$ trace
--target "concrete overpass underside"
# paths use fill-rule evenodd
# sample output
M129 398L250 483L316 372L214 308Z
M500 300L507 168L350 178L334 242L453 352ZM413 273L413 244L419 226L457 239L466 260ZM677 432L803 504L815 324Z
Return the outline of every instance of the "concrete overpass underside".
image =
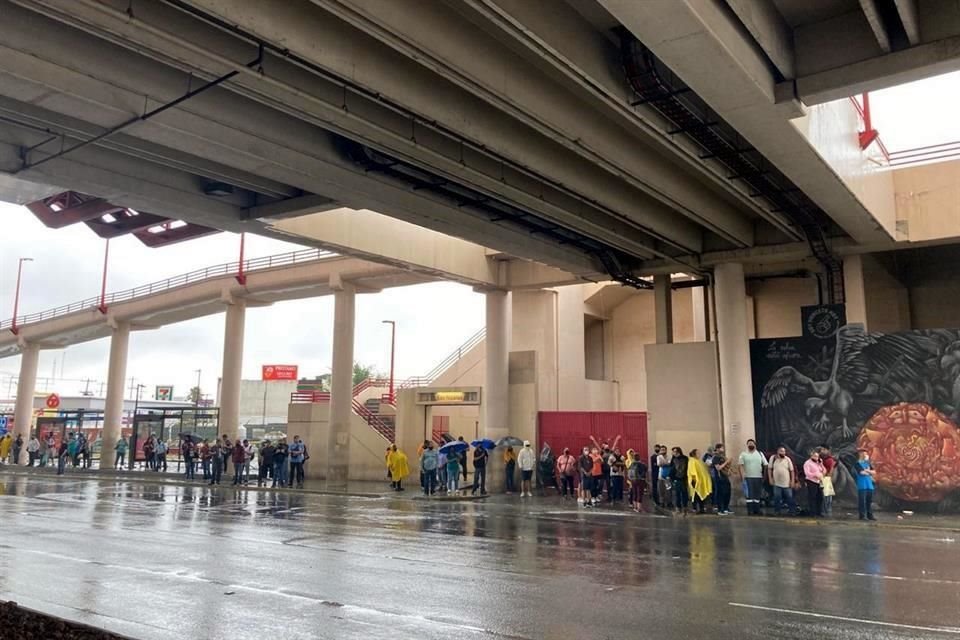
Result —
M840 8L802 25L793 3L582 0L474 0L424 3L413 0L296 0L271 4L245 0L0 0L0 169L18 185L51 184L50 194L71 190L122 206L205 227L262 233L349 252L350 245L330 243L298 219L336 208L367 209L511 256L543 263L579 278L616 280L645 288L635 276L666 264L691 272L704 268L699 256L754 252L803 242L829 271L832 241L892 245L892 232L790 123L827 94L863 88L851 65L898 65L899 73L870 72L871 85L952 68L958 56L949 52L950 7L938 29L929 28L931 3L919 3L920 39L901 40L892 16L880 16L891 37L890 51L857 60L838 50L842 72L814 59L808 35L831 29ZM829 71L835 78L827 89L809 89L813 78ZM776 28L790 48L763 30ZM357 255L378 259L370 244ZM896 24L909 27L909 8Z

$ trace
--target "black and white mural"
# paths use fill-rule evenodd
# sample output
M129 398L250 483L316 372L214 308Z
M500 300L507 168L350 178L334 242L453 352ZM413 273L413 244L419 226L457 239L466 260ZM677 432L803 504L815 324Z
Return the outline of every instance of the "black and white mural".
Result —
M941 510L960 510L960 373L960 329L912 331L889 334L865 332L861 325L843 323L842 314L821 306L820 311L804 309L804 337L752 340L751 357L758 445L768 452L783 444L797 460L804 460L814 447L827 444L844 466L837 483L838 496L853 496L856 484L850 470L858 448L867 448L876 469L879 488L890 505L908 508L926 504Z

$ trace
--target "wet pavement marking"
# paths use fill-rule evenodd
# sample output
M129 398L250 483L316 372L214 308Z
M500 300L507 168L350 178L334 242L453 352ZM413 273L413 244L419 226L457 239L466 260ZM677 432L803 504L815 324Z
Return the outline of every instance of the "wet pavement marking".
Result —
M954 627L938 627L907 624L848 617L836 615L756 605L743 603L729 602L729 606L763 611L810 617L821 619L833 620L860 624L938 633L953 635L960 635L960 628Z

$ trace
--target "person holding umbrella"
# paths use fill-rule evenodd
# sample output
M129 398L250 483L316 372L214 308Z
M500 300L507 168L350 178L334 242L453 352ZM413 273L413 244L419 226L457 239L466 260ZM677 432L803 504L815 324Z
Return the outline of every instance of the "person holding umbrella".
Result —
M447 491L447 495L453 495L458 491L459 487L460 461L460 457L459 453L451 451L449 453L445 453L446 457Z
M468 459L467 455L470 448L464 440L463 436L459 436L457 441L462 443L466 446L459 450L461 471L462 472L464 484L468 477Z
M496 444L491 439L483 439L471 441L471 446L475 447L473 456L474 470L474 484L471 494L475 496L479 489L481 495L487 495L485 484L487 464L489 457L489 450L495 448Z

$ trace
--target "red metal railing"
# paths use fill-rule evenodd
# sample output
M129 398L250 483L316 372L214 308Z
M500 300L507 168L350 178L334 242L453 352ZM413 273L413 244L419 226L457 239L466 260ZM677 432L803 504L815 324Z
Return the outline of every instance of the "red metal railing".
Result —
M373 429L390 442L395 439L395 427L384 422L378 414L372 412L356 399L364 391L370 388L389 388L389 378L368 378L353 386L353 410L363 418ZM395 383L395 388L400 389L427 386L484 339L486 329L481 329L469 338L459 347L436 366L425 376L414 377ZM330 392L322 391L299 391L291 393L290 402L298 404L309 403L325 403L330 401ZM380 396L381 403L393 404L393 399L387 393Z
M16 323L18 329L29 323L37 322L89 309L95 309L101 305L101 300L105 301L107 306L162 292L192 283L225 276L235 276L239 271L248 276L253 271L329 259L339 257L336 253L318 249L308 249L251 259L243 261L243 271L240 270L240 263L236 261L212 266L119 292L108 293L103 297L97 296L59 307L35 313L18 316ZM0 330L10 329L13 325L13 318L0 322Z
M372 412L361 403L355 399L352 402L354 411L366 421L369 425L389 442L394 442L395 438L395 427L388 424L380 418L380 416Z

